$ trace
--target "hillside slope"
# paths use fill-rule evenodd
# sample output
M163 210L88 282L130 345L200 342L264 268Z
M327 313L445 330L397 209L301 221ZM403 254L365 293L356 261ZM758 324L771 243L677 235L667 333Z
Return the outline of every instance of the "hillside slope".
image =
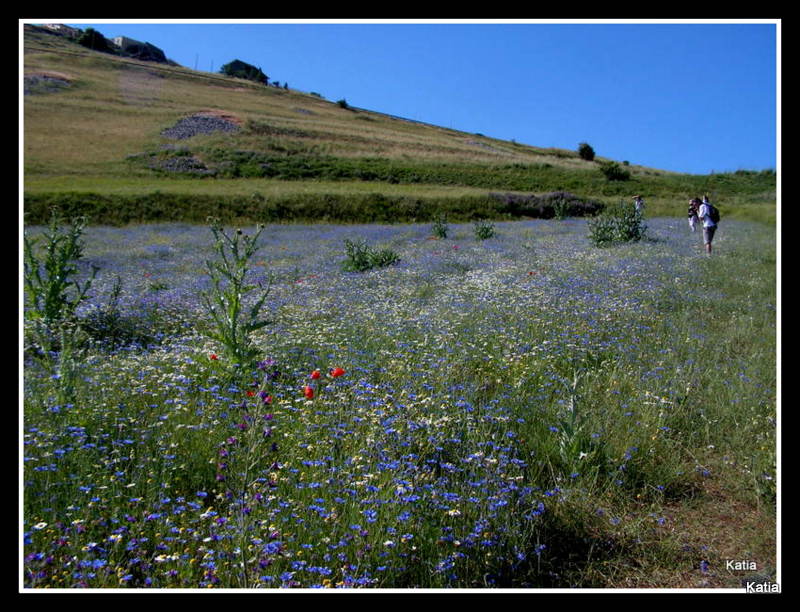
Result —
M167 206L180 216L191 210L206 210L209 198L218 203L218 214L250 218L266 202L274 207L312 198L322 207L355 199L365 206L396 211L385 216L398 220L428 218L435 207L466 216L514 216L497 193L538 194L567 191L581 201L611 201L643 191L651 206L679 210L686 198L707 190L743 211L750 207L774 206L775 173L743 173L703 176L682 175L628 164L620 165L630 179L609 181L600 170L609 160L584 161L573 151L541 148L411 121L326 100L317 95L171 66L94 52L35 26L24 26L24 175L25 205L29 222L36 222L47 207L58 202L74 212L86 207L97 222L113 222L106 211L121 208L134 212L119 221L148 220L143 203L161 219ZM354 218L329 217L338 220L375 220L358 214L358 205L345 214ZM307 218L313 211L285 218ZM168 194L171 204L157 205Z

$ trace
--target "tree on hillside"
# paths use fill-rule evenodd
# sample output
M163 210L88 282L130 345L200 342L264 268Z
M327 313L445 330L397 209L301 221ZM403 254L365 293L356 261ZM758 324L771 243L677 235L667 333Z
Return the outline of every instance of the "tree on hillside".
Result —
M96 51L106 52L110 52L112 51L105 37L99 32L91 28L87 28L77 41L81 45Z
M224 65L220 69L220 73L230 76L250 80L261 83L265 85L269 85L269 79L267 75L263 73L261 69L237 59Z
M595 157L595 152L593 148L589 144L585 142L580 142L578 148L578 153L581 159L588 161L593 161Z

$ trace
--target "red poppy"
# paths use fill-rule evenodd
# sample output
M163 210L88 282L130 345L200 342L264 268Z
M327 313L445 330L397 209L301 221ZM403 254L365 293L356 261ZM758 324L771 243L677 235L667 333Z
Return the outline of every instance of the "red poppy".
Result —
M246 393L246 394L248 397L252 397L255 396L255 391L251 390L247 390Z
M319 370L316 370L311 373L310 378L315 380L320 378L320 374L321 375Z
M332 369L330 373L332 377L336 378L337 377L344 375L346 373L345 370L340 367L335 367L337 368Z
M309 400L314 398L314 390L311 386L307 385L303 388L303 390L304 396Z
M217 354L213 353L212 352L209 356L209 359L212 360L218 360L219 358Z

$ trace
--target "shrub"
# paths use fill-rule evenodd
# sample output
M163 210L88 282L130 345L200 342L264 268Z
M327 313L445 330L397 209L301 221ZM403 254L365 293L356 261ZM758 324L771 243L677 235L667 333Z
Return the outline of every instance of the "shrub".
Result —
M616 162L608 162L601 164L600 169L608 181L625 181L629 180L631 176L629 171L624 169L621 165Z
M385 267L393 264L399 262L400 258L398 254L391 249L385 248L387 249L374 250L371 252L371 256L373 267Z
M560 198L553 201L553 206L554 218L558 220L562 220L569 216L570 212L570 205L568 200L564 198Z
M338 106L344 109L349 109L349 106L346 100L347 99L341 99L336 102Z
M80 45L96 51L107 52L105 53L111 52L111 48L108 43L107 39L99 32L91 28L87 28L77 41Z
M432 230L432 234L437 237L442 239L446 239L448 234L449 229L445 215L441 214L434 219Z
M400 260L399 255L390 249L384 249L378 250L370 248L364 240L352 241L347 239L344 241L346 252L346 258L342 265L343 270L353 272L361 272L394 264Z
M237 59L222 66L219 72L225 75L249 80L268 85L269 83L269 78L261 69Z
M589 144L585 142L580 142L578 148L578 153L581 159L588 161L593 161L595 157L595 152L593 148Z
M588 224L590 232L588 237L595 246L605 246L617 243L640 241L644 236L646 231L641 212L636 210L634 206L628 205L621 201L616 205L607 208L598 216L589 220Z
M564 216L587 216L594 215L602 210L603 204L597 200L585 199L566 191L555 191L539 195L530 194L526 195L509 193L490 193L489 197L502 203L502 208L498 210L513 217L551 218L555 217L560 218Z
M492 238L496 233L494 224L486 220L479 220L474 222L473 227L473 231L476 239L481 240Z

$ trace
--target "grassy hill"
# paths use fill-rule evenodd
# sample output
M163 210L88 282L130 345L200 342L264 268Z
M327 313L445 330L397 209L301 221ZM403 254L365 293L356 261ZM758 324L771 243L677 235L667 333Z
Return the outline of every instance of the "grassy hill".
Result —
M542 207L510 205L506 193L534 195L565 191L584 202L611 203L641 191L646 197L650 215L682 215L687 198L706 192L712 193L725 216L772 221L775 215L775 175L772 171L697 175L684 175L617 161L630 179L609 181L600 169L612 159L581 160L576 152L499 140L408 120L323 99L317 95L174 66L140 61L96 52L34 26L25 26L24 41L24 176L25 210L28 223L43 222L54 203L68 213L87 212L94 224L157 220L203 220L208 212L228 219L282 221L323 219L339 221L428 220L439 210L458 220L479 217L505 218L548 215ZM217 131L182 139L166 137L163 132L200 113L237 126L234 132Z

